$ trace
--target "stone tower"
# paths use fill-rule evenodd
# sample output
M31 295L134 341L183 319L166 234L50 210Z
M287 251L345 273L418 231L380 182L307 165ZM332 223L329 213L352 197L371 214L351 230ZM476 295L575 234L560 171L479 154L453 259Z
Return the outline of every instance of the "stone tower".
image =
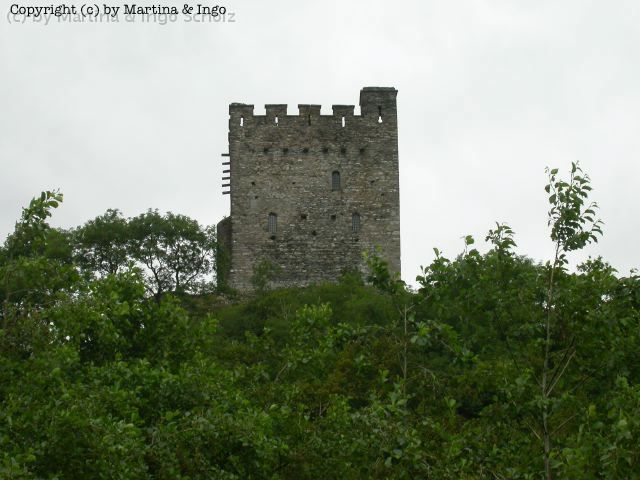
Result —
M337 280L344 270L363 268L362 252L379 247L382 258L388 262L390 270L400 273L400 236L398 138L396 99L397 89L384 87L364 87L360 93L361 115L354 115L353 105L333 105L333 115L320 115L321 105L298 104L298 115L287 115L287 105L266 104L266 116L253 115L254 105L232 103L229 109L229 153L225 155L225 194L230 194L230 216L218 223L218 237L226 261L220 275L229 286L244 291L253 289L252 278L258 265L269 265L273 287L300 286L316 282Z

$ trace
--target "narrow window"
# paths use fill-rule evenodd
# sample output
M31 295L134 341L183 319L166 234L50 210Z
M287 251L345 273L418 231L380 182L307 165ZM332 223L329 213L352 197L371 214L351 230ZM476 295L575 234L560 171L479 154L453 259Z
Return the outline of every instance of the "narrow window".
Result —
M308 118L308 125L311 125L311 116L309 113Z
M244 117L241 117L240 120L240 126L243 127L244 119Z
M339 191L341 186L340 173L337 171L333 171L332 174L332 191Z
M279 121L278 116L275 116L275 125L278 126Z
M379 114L378 123L382 123L382 110L381 106L378 106L378 110Z
M269 213L268 218L268 230L271 235L275 235L277 232L277 215L274 213Z
M342 116L341 123L343 128L344 128L346 124L345 118L346 117Z
M352 232L357 234L360 230L360 215L357 213L353 213L352 216Z

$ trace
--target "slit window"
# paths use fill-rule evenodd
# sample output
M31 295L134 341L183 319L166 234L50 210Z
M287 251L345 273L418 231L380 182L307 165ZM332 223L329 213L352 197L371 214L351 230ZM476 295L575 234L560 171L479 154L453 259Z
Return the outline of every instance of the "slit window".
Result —
M240 117L240 126L243 127L244 125L244 117Z
M357 213L353 213L352 216L352 232L357 234L360 230L360 223L361 225L360 219L360 215Z
M269 213L268 218L268 230L271 235L275 235L277 232L277 215L274 213Z
M341 119L341 124L343 128L344 128L346 124L345 118L343 115Z
M340 172L336 171L332 171L331 183L332 191L339 191L341 187L341 185Z

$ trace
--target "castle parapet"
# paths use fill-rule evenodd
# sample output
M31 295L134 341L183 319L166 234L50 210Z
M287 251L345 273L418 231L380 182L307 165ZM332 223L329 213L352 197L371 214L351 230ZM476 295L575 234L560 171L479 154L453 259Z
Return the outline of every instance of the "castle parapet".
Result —
M373 117L381 121L386 117L394 120L397 115L396 99L397 91L394 87L364 87L360 92L360 117ZM254 105L239 103L233 103L229 105L230 125L243 125L246 120L254 119ZM273 123L277 117L279 119L287 116L287 104L265 104L266 116L256 115L262 119L259 123ZM298 115L311 121L321 116L321 105L313 104L298 104ZM333 117L348 119L355 116L353 105L332 105Z

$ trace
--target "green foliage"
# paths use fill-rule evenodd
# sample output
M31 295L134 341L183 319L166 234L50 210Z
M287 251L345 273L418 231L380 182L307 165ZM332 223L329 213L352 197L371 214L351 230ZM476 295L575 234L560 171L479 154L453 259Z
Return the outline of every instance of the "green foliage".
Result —
M156 211L150 210L133 218L124 219L118 210L108 210L105 214L95 218L73 232L72 238L74 246L76 263L87 273L100 276L119 273L134 266L139 268L143 275L148 292L159 298L164 294L170 292L178 294L199 293L212 290L211 284L216 267L216 240L214 227L201 227L198 222L183 215L169 213L162 215Z
M392 294L398 293L404 290L405 286L396 273L392 274L389 270L387 262L380 256L379 250L372 252L363 251L363 258L368 268L368 274L366 278L368 282L380 290Z
M215 227L201 228L198 222L185 216L168 213L163 216L156 211L149 211L131 219L129 223L131 238L131 256L143 265L148 273L147 280L155 296L159 296L166 292L184 293L197 291L200 277L213 272L215 265Z
M3 257L10 259L23 256L33 256L38 254L42 254L47 247L47 242L51 229L46 221L52 214L52 210L58 207L63 200L63 195L57 191L43 191L40 196L32 199L28 207L23 208L21 218L15 225L15 231L6 239L3 251Z
M556 431L570 421L572 417L560 421L560 427L552 428L554 420L567 416L573 402L572 389L557 393L563 386L561 382L577 351L575 347L575 333L579 327L572 328L563 323L560 315L567 311L558 300L559 277L568 261L566 256L567 252L578 250L592 242L597 242L597 235L602 233L600 226L602 222L594 218L596 206L595 202L585 204L591 189L589 176L584 174L577 163L572 163L569 182L557 179L558 169L546 169L550 180L544 190L549 194L550 209L548 213L548 224L551 228L550 236L555 245L555 255L549 266L548 285L545 297L545 320L540 342L544 353L541 362L542 366L539 376L540 394L536 398L540 414L540 433L536 434L542 443L543 451L545 479L549 480L553 479L553 469L558 467L555 457L557 453L554 443Z
M46 221L62 200L62 193L46 191L32 200L27 208L23 209L21 219L16 224L14 232L8 236L4 244L0 249L0 300L2 301L0 339L0 353L4 355L22 357L30 355L39 344L45 344L49 341L50 331L40 312L49 305L55 304L76 288L78 277L76 269L71 263L71 248L66 233L51 228Z
M268 290L271 282L276 279L281 272L280 267L267 260L263 260L255 265L251 279L251 283L254 289L259 293L263 293Z
M548 199L551 206L548 215L548 224L551 228L551 239L558 247L556 255L558 261L562 264L567 262L565 253L580 249L592 242L597 242L597 236L602 234L601 226L602 222L594 216L598 205L594 202L586 203L591 188L589 176L584 174L578 163L574 162L571 167L569 182L557 178L558 169L546 169L549 176L549 182L544 189L549 195Z
M115 274L125 269L131 259L129 245L131 241L128 222L118 210L109 209L104 214L89 221L75 231L73 237L76 253L76 261L84 270L102 275Z
M0 291L3 304L0 334L0 478L245 479L526 479L550 478L640 479L640 356L640 276L620 277L602 258L590 259L571 272L566 255L596 239L600 232L587 196L589 181L576 164L566 184L550 170L550 226L557 256L545 265L515 253L514 231L501 223L487 233L490 249L481 254L471 236L465 236L463 253L450 260L435 248L436 258L422 270L415 293L390 274L382 258L369 254L366 279L349 271L338 283L269 291L269 268L258 279L259 294L234 304L212 293L198 294L215 247L213 234L185 217L151 211L133 219L124 219L115 209L69 233L49 227L46 220L62 198L52 191L33 200L0 251Z
M490 242L494 247L495 251L504 255L511 255L512 253L511 249L516 247L516 243L513 239L515 232L506 224L501 224L496 222L496 230L489 230L485 240Z

